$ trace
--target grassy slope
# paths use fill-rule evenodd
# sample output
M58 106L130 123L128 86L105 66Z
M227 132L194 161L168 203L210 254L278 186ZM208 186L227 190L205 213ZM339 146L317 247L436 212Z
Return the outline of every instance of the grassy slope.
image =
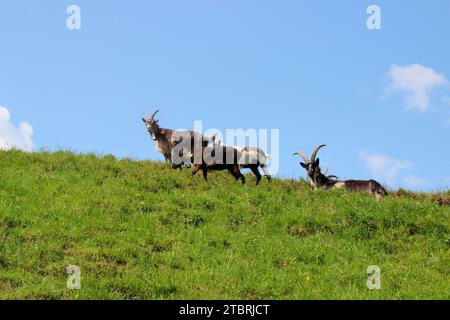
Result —
M248 177L248 184L244 187L225 174L213 172L207 185L201 175L191 178L189 170L173 171L168 165L146 161L117 160L111 156L77 155L67 152L26 154L18 151L0 152L0 298L30 298L49 299L104 298L111 299L134 298L166 299L185 298L267 298L310 299L317 298L360 299L449 298L450 286L450 207L425 200L415 200L404 197L388 198L379 203L364 194L347 194L340 191L312 191L304 181L276 180L269 186L265 179L260 187L255 187L253 177ZM67 290L65 268L70 264L81 266L82 290ZM382 289L371 291L366 288L366 270L369 265L379 265L382 270Z

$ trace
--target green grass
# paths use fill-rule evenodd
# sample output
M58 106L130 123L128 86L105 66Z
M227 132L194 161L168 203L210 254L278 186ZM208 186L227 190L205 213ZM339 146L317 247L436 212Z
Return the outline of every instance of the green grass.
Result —
M243 186L226 173L211 173L207 184L200 175L191 178L190 170L174 171L166 164L147 161L117 160L113 156L77 155L70 152L50 152L27 153L16 151L0 151L0 299L317 299L450 299L450 205L430 201L428 196L396 196L377 202L366 194L348 194L342 191L312 191L304 180L275 180L271 185L265 180L256 188L253 176L247 176L247 185ZM81 267L81 290L69 290L66 286L66 267L71 264ZM366 285L368 265L378 265L381 269L381 290L369 290Z

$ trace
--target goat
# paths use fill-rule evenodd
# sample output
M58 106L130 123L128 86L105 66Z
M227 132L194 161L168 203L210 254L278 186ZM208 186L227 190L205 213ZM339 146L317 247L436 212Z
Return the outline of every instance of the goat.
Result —
M241 169L250 169L256 177L256 185L258 185L262 178L258 168L261 167L265 176L266 176L269 182L271 182L271 177L267 169L267 161L271 158L270 154L266 154L261 148L255 147L239 147L235 146L231 148L234 148L239 152L241 156L239 160L239 165ZM224 144L214 136L213 141L213 146L224 146Z
M205 181L208 181L207 175L209 171L213 171L228 170L233 176L236 180L241 179L243 185L245 182L245 178L240 171L239 162L240 155L237 149L225 146L216 146L212 147L203 147L201 150L201 158L199 162L197 151L199 151L197 148L192 155L191 153L192 173L192 177L200 170L202 170Z
M154 119L155 115L160 111L156 110L148 118L142 118L142 120L146 126L149 133L153 141L156 141L156 150L164 156L166 162L171 162L174 169L179 168L180 170L184 163L183 159L187 158L185 153L184 155L184 150L178 150L178 154L176 154L177 160L173 159L174 148L179 144L183 142L183 146L188 148L189 150L187 154L196 148L206 147L210 141L212 142L213 137L206 137L197 132L191 131L177 131L170 129L161 128L159 125L159 120Z
M350 192L356 192L363 191L367 192L378 200L382 199L389 194L380 183L374 180L342 180L334 179L334 176L327 176L321 173L320 165L320 159L316 157L319 150L327 145L320 145L314 149L310 159L308 159L302 152L295 152L294 155L298 155L305 161L299 164L306 170L312 186L316 189L322 188L327 189L337 189L342 188Z

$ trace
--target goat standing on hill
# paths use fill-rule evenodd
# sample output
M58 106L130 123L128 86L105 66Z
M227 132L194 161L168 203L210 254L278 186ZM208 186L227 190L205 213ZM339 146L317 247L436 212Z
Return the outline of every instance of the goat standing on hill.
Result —
M271 177L267 169L267 161L270 160L270 155L265 153L261 148L255 147L238 147L234 146L233 148L237 150L240 154L239 164L240 168L246 169L250 169L256 177L256 184L258 185L262 178L258 168L261 167L265 176L266 176L269 181L271 181ZM213 146L224 146L223 143L214 136L213 141Z
M177 131L170 129L161 128L157 120L154 119L155 115L160 111L156 110L150 117L142 118L142 120L146 126L149 133L153 141L156 141L156 150L164 156L166 162L171 162L174 169L179 168L184 164L183 158L184 160L190 152L191 153L197 148L206 147L210 141L212 142L213 137L206 137L197 132L191 131ZM174 148L180 143L183 143L183 147L188 148L188 151L179 150L178 154L173 155Z
M310 159L309 159L301 152L294 153L294 155L298 155L305 161L299 164L305 169L314 189L323 188L327 189L334 188L342 188L350 192L356 192L363 191L367 192L373 196L378 200L380 200L389 194L387 193L381 184L374 180L346 180L342 181L332 178L333 176L327 176L321 173L320 165L320 159L316 157L319 150L327 145L320 145L314 149Z
M196 149L193 154L191 154L192 171L192 175L194 175L200 170L202 170L204 179L207 180L208 171L213 171L228 170L233 176L236 180L241 179L243 185L245 182L245 178L240 171L239 164L238 164L240 156L239 152L235 149L230 147L224 146L215 146L213 147L205 147L201 149L201 155L197 154L200 150Z

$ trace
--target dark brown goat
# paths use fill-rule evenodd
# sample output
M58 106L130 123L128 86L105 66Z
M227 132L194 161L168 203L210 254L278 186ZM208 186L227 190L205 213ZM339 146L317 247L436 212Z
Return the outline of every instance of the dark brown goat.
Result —
M307 174L311 181L311 184L315 189L322 188L328 189L333 188L343 188L347 191L352 192L356 192L363 191L367 192L373 196L378 200L380 200L389 194L387 193L381 184L374 180L348 180L340 181L334 178L334 176L327 176L321 173L320 164L320 159L316 157L319 150L327 145L321 145L316 147L309 160L303 153L299 152L294 153L294 155L298 155L303 158L304 162L299 163L307 172Z
M202 148L201 154L194 152L191 159L192 165L192 175L194 175L200 170L202 170L204 179L207 180L208 171L213 171L228 170L230 173L236 180L241 179L243 185L245 182L245 178L240 171L239 163L240 153L235 149L230 147L222 146L216 146L214 147L206 147Z
M234 146L233 148L239 152L241 156L239 160L239 164L241 169L250 169L256 177L256 185L258 185L262 178L258 168L261 167L265 176L266 176L270 183L271 181L271 177L267 169L267 161L270 160L271 156L265 153L261 148L255 147L238 147ZM225 146L222 142L214 137L213 140L213 146Z

